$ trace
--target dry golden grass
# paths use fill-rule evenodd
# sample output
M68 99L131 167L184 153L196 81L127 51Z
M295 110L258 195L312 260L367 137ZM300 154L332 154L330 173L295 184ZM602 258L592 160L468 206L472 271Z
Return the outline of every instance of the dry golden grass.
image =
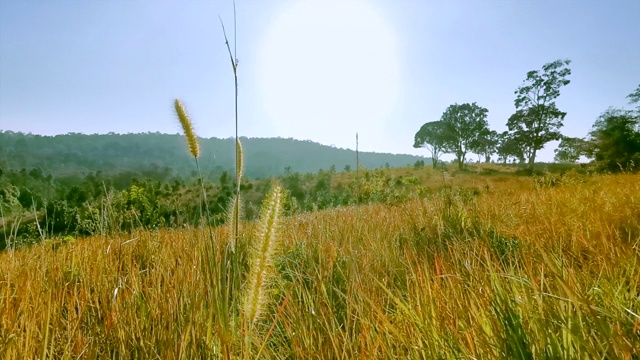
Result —
M459 175L449 180L454 183L421 199L398 205L371 205L305 214L282 220L280 251L275 263L277 271L259 321L255 325L254 357L287 359L454 358L571 358L637 358L640 346L640 175L605 175L586 177L573 174L551 187L524 177ZM49 243L0 255L0 352L6 359L47 358L140 358L183 359L219 357L220 351L214 317L222 316L210 299L203 263L209 230L187 229L180 231L139 232L114 238L88 238L59 247ZM257 240L254 224L245 224L241 237L249 242ZM229 239L228 228L215 229L214 239ZM458 185L476 187L477 191L459 190ZM241 340L231 352L241 355Z

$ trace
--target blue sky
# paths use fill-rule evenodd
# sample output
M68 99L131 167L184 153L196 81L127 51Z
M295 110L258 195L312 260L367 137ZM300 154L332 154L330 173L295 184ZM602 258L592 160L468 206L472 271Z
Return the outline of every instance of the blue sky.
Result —
M322 0L241 0L237 1L239 78L240 135L255 137L291 137L354 149L356 131L360 133L361 150L428 155L426 150L412 148L414 134L424 122L438 120L446 107L454 103L475 102L489 109L488 121L494 130L505 131L507 118L514 112L514 92L530 70L538 69L545 63L561 58L572 59L571 84L562 89L557 106L567 113L563 134L584 137L599 114L611 106L628 108L626 96L640 84L640 1L543 1L516 1ZM105 0L0 0L0 129L50 135L71 132L94 133L156 132L175 133L180 131L172 109L173 98L183 99L201 137L229 137L233 135L233 77L218 17L222 17L233 42L233 9L231 1ZM554 144L550 142L538 159L552 161Z

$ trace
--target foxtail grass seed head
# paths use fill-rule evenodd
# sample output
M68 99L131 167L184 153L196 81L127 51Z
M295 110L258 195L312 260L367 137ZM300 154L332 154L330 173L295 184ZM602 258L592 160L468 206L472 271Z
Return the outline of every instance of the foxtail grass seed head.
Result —
M282 187L277 183L263 203L261 218L259 226L257 241L251 255L250 262L251 271L248 280L248 284L244 307L245 319L249 329L253 327L253 325L260 316L265 304L268 300L266 296L266 285L270 274L273 270L273 260L278 242L277 231L282 208L283 192Z
M174 103L175 109L177 115L186 137L190 152L195 158L199 158L200 151L199 144L194 130L193 125L187 113L185 108L180 100L176 99Z
M236 142L236 174L237 186L239 186L243 173L244 158L243 157L243 148L241 143L239 139L237 139Z
M243 211L241 199L239 194L234 194L228 206L227 215L227 224L229 224L230 230L229 232L230 236L230 242L233 247L240 231L240 222L239 220Z

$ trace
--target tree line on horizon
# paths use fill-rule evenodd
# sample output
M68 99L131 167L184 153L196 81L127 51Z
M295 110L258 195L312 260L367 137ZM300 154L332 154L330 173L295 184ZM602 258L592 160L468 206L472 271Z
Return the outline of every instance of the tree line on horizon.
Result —
M134 134L96 134L90 135L74 133L64 135L46 136L7 131L0 131L0 169L16 171L37 169L58 178L88 175L99 171L104 174L115 175L125 172L134 172L140 177L149 174L162 180L177 177L190 177L194 171L184 150L183 135L154 133ZM356 155L354 150L336 148L309 141L279 138L250 138L242 137L247 161L246 175L252 179L284 175L286 167L301 173L315 173L322 169L327 170L334 166L338 171L356 168ZM216 179L225 171L232 171L234 167L234 148L233 139L200 139L202 153L201 162L203 173L207 178ZM364 152L359 153L359 163L364 168L401 167L414 164L418 161L431 161L423 156Z
M533 171L537 153L550 141L560 141L554 160L558 162L574 163L584 157L593 159L600 170L615 171L624 170L637 171L640 163L640 105L635 110L628 110L609 108L598 117L586 138L575 138L562 135L561 130L566 113L558 109L555 101L560 95L560 89L570 83L568 77L571 73L570 60L557 60L544 65L541 70L529 71L524 81L515 91L515 111L506 122L508 130L501 133L490 129L487 120L488 109L480 106L476 103L453 104L446 109L439 120L428 122L421 126L414 138L414 148L427 148L431 154L433 167L437 167L441 154L454 154L460 170L463 169L468 153L476 153L488 163L493 155L497 155L500 162L507 163L510 159L526 165L529 172ZM631 104L640 104L640 85L635 91L627 96Z

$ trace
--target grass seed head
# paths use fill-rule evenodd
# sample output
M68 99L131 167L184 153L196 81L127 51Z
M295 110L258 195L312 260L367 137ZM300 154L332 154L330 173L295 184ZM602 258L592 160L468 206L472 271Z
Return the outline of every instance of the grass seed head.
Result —
M200 151L199 144L194 130L193 125L189 117L185 108L180 100L176 99L174 103L175 109L177 115L186 137L190 152L195 158L199 158Z
M278 236L277 232L281 215L283 195L282 187L278 184L273 187L271 192L264 201L261 216L258 233L257 242L254 246L250 263L251 268L248 280L248 285L247 292L245 296L245 319L250 329L260 316L267 301L266 290L267 283L269 276L273 271L273 259L278 242Z
M239 139L237 139L236 142L236 176L237 184L238 188L240 186L240 182L243 174L243 164L244 166L243 148L241 143Z

